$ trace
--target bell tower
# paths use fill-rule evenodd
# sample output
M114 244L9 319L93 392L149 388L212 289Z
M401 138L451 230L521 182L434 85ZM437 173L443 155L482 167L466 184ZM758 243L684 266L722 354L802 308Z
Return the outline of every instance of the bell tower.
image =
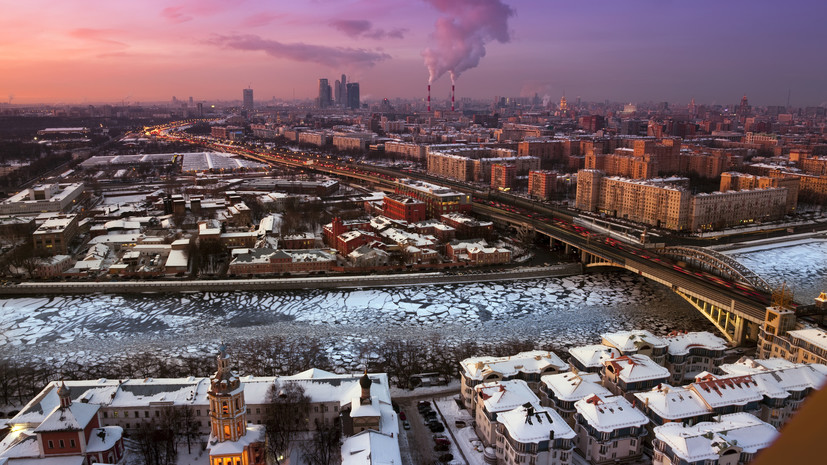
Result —
M217 360L218 371L210 378L210 388L208 392L210 407L210 416L212 436L219 442L230 441L236 441L247 433L246 406L243 393L243 388L238 375L230 368L231 358L226 351L226 347L222 344L219 349Z

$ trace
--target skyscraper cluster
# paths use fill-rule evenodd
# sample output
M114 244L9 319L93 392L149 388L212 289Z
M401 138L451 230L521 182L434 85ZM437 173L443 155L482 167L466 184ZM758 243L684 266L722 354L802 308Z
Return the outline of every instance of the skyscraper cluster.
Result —
M318 104L320 108L326 108L333 105L344 108L357 109L360 107L360 98L359 83L352 82L348 84L346 75L342 74L340 80L336 80L331 88L328 78L319 78L319 85Z

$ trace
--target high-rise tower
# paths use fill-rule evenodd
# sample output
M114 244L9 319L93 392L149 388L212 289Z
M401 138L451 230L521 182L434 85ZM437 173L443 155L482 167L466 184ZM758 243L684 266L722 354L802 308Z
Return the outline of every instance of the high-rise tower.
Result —
M243 89L243 103L242 107L243 109L252 111L254 107L253 93L253 89L249 88L245 88L247 89Z
M326 108L330 106L332 101L332 89L329 83L327 78L319 78L319 89L318 102L320 108Z
M351 109L360 109L360 92L359 83L348 83L346 87L347 91L347 107Z

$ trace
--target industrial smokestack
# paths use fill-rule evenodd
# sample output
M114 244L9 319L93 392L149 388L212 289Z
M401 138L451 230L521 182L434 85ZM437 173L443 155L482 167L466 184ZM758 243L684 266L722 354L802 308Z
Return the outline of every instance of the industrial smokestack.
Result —
M456 85L452 84L451 101L451 111L453 112L455 108L454 109L455 95L455 86Z
M431 86L429 83L428 87L427 106L427 111L430 112L431 110Z

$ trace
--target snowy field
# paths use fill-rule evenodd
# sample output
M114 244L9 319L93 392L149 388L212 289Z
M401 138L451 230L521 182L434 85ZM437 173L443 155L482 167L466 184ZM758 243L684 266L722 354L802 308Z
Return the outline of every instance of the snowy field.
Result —
M453 344L468 340L484 341L533 340L540 346L562 347L596 342L601 332L642 327L661 334L675 329L712 329L702 315L664 287L622 271L581 276L498 283L482 283L383 289L274 292L201 293L168 295L103 295L6 299L0 302L0 347L32 361L48 361L70 358L80 361L99 362L149 348L175 356L210 353L216 341L277 335L289 338L309 338L321 341L332 361L347 369L354 361L353 346L390 338L420 340L437 337Z
M809 304L823 291L827 291L827 241L812 239L805 242L787 246L772 245L763 247L774 247L764 250L747 249L742 251L736 250L725 253L755 272L773 286L780 286L786 282L788 288L793 291L795 300L803 304Z

